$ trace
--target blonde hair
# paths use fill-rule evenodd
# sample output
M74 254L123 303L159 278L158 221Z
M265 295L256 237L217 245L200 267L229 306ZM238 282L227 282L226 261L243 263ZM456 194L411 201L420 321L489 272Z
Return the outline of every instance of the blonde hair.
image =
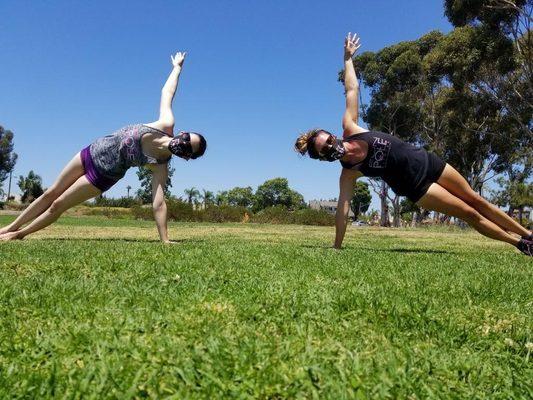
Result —
M306 132L299 135L295 143L294 148L296 152L300 153L301 156L305 155L308 151L308 144L309 140L324 130L320 129L316 128L317 129L312 129Z

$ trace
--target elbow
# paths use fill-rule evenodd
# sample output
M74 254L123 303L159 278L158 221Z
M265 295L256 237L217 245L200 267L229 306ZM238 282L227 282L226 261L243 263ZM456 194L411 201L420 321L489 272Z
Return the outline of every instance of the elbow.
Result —
M358 83L351 83L346 85L346 92L347 94L351 92L356 92L359 88L359 87Z
M172 137L173 135L173 131L175 123L175 122L173 117L163 117L165 118L160 118L158 122L159 122L161 126L163 131L168 135Z
M152 207L154 213L159 213L166 210L166 203L163 201L156 201L158 202L153 202Z

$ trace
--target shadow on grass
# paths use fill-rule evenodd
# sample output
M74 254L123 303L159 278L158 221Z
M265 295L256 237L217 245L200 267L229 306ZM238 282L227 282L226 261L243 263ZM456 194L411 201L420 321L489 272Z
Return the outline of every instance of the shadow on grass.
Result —
M451 251L433 249L413 248L377 248L354 246L346 246L342 249L356 250L360 250L374 252L404 253L417 253L440 254L455 254L455 252ZM304 248L319 249L332 249L332 247L330 246L304 245L299 246Z
M119 243L123 242L140 243L158 243L163 244L160 240L156 239L147 239L125 238L66 238L37 238L33 241L50 242L62 241L69 242L81 242L85 243L96 242L114 242ZM188 243L201 243L206 241L203 239L176 239L171 241L175 244Z

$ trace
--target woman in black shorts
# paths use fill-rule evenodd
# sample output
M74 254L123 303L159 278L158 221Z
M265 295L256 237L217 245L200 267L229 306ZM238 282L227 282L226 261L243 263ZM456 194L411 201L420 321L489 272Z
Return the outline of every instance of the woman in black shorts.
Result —
M465 179L451 166L434 154L414 146L386 133L369 131L358 125L358 83L352 60L355 51L360 47L359 39L348 33L344 49L346 108L342 123L344 132L342 140L322 129L315 129L300 135L295 144L296 150L303 155L307 153L312 158L330 162L339 160L343 168L340 177L340 191L336 216L336 235L334 247L340 248L345 234L350 203L356 179L363 176L382 178L396 194L407 197L422 208L439 212L462 219L485 236L512 244L526 255L533 256L532 233L520 225L497 207L491 204L473 190Z

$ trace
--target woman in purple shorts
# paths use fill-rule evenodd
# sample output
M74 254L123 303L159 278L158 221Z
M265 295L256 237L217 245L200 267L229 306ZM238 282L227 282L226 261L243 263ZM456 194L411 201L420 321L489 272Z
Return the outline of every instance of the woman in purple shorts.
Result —
M168 162L172 155L188 160L197 158L203 155L206 149L206 142L203 136L197 133L181 132L176 136L173 135L174 121L172 103L186 53L177 52L175 56L171 56L173 68L162 90L159 119L152 123L131 125L124 127L112 134L98 139L80 152L68 163L52 186L29 206L15 221L0 230L0 240L10 240L21 239L30 234L46 227L57 220L62 213L70 208L105 192L124 176L128 168L136 166L145 166L151 169L153 173L152 185L154 217L161 240L166 243L170 242L167 231L167 212L164 197L164 189L168 174Z

